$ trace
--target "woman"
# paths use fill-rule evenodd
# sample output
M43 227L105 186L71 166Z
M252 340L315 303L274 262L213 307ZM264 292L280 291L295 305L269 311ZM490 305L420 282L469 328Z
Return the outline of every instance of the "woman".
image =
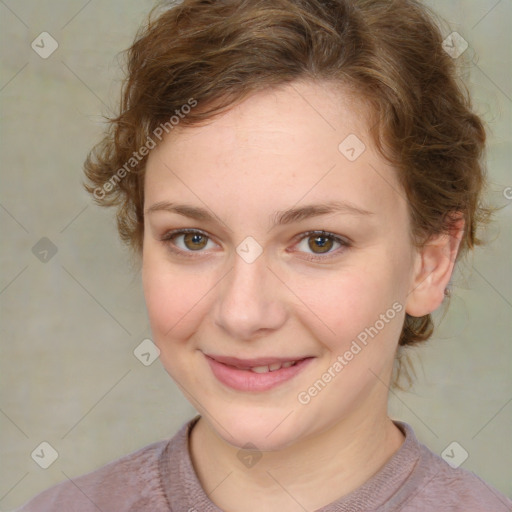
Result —
M512 502L470 472L452 467L417 441L411 427L387 416L387 399L404 347L427 340L432 332L431 314L442 304L457 259L477 243L476 228L489 214L478 202L485 179L481 161L486 132L458 82L452 56L444 50L441 34L425 7L416 1L226 0L186 0L153 18L129 50L128 72L118 117L111 120L110 130L86 161L87 189L101 206L116 206L120 236L141 257L144 292L154 340L166 369L199 413L172 440L155 443L87 475L45 491L20 510L213 511L386 510L510 510Z

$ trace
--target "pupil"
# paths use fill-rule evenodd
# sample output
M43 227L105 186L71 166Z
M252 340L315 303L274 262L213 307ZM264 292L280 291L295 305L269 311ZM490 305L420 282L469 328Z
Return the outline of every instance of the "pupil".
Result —
M332 247L333 242L329 237L323 236L310 237L309 246L313 252L322 253L328 252ZM310 241L313 240L313 242Z
M207 238L202 235L193 233L185 234L184 241L186 245L189 249L194 250L202 249L206 244L207 243L206 239ZM191 246L188 246L190 242Z

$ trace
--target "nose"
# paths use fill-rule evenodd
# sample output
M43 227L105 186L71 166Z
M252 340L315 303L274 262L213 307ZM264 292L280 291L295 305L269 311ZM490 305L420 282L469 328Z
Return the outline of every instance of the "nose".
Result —
M218 296L214 310L215 323L234 339L248 341L268 335L277 330L285 323L287 314L286 305L283 299L283 285L270 269L265 258L261 256L254 262L248 263L236 254L233 268L221 283L218 289Z

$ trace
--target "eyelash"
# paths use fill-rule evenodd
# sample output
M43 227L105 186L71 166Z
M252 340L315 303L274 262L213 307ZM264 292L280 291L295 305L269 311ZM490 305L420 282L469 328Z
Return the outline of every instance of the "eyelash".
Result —
M297 240L294 244L295 245L308 238L314 235L321 237L329 238L340 245L338 249L324 253L324 255L316 255L310 252L306 258L306 259L313 262L324 261L336 255L342 249L348 249L352 245L350 241L333 233L321 230L314 231L307 231L294 238ZM177 236L188 234L198 234L206 237L208 241L212 240L210 236L201 230L193 229L180 229L168 232L161 237L161 240L172 253L188 258L193 258L197 257L194 252L200 253L202 250L194 251L186 251L177 248L172 242Z

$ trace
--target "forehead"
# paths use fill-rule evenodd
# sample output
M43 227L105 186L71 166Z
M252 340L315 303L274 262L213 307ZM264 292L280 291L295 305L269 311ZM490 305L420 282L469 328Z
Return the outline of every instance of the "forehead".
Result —
M230 153L238 149L242 152L253 145L261 151L279 149L275 143L276 136L280 136L280 142L308 142L312 149L318 141L337 146L336 140L343 135L353 134L363 139L367 139L369 109L363 100L342 86L327 82L305 82L301 81L258 92L253 94L204 126L183 127L178 124L166 138L161 146L174 147L178 150L181 145L200 144L204 141L222 143L214 147L210 147L210 151L230 149ZM298 150L300 146L293 149Z
M299 201L337 200L358 201L361 208L372 209L378 196L380 205L395 204L403 199L395 172L377 152L368 130L369 112L361 100L348 92L327 83L306 83L289 84L278 89L254 94L205 126L178 127L170 133L148 158L146 181L146 201L162 201L168 199L167 195L184 193L197 203L199 198L216 196L218 200L249 210L248 199L254 198L262 209L278 204L284 207L295 204Z

